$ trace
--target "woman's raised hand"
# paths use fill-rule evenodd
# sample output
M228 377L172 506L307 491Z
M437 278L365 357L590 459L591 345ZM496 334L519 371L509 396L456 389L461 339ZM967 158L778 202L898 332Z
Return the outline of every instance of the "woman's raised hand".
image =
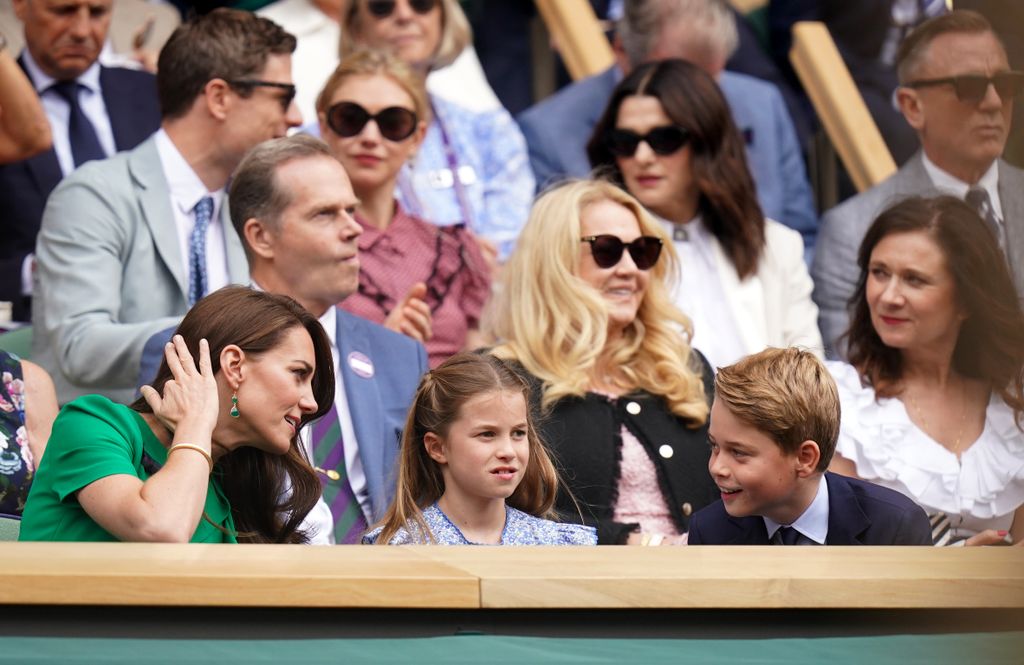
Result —
M158 419L172 432L187 425L190 435L208 440L217 421L219 408L218 390L211 363L209 345L206 339L200 340L198 368L182 337L176 334L165 348L165 356L173 378L165 383L162 395L149 385L141 387L142 394Z

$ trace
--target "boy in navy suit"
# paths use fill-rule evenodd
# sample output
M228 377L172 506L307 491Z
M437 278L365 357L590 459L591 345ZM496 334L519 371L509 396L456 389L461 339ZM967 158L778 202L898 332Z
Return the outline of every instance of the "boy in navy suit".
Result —
M690 520L688 542L692 545L769 545L931 545L931 528L925 512L903 494L865 482L826 472L834 451L840 425L840 408L836 385L824 365L807 350L770 348L717 371L709 432L711 451L709 470L720 490L722 499L696 513Z

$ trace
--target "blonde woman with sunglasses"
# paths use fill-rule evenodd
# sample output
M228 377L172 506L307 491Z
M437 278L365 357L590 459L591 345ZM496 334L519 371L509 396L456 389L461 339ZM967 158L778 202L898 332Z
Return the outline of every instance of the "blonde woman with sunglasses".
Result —
M690 320L672 304L665 280L677 273L677 258L666 233L634 198L609 182L587 181L565 184L542 195L536 203L516 249L502 273L502 288L497 290L487 329L499 342L493 354L519 362L531 382L536 408L542 413L540 429L569 492L560 493L556 506L565 519L580 519L598 528L599 544L666 544L682 542L691 514L719 497L707 469L709 450L706 439L713 374L706 360L688 344Z
M490 290L489 268L473 235L462 226L438 227L408 212L394 197L400 170L421 146L430 120L430 108L422 81L399 59L380 51L361 51L348 55L328 80L317 102L321 135L346 169L359 202L354 217L364 229L358 240L361 266L358 291L341 302L342 309L417 339L426 346L432 368L464 348L474 348L479 343L479 319Z

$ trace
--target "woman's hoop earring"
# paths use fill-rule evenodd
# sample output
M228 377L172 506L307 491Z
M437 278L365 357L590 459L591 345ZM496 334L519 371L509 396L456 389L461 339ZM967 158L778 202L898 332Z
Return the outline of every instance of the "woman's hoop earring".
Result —
M229 414L232 418L237 418L241 415L238 409L238 402L237 393L233 393L231 400L232 405Z

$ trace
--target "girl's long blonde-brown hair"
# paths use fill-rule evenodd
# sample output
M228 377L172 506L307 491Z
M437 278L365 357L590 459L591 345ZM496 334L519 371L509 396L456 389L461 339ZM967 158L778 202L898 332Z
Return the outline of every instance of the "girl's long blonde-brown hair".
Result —
M522 481L507 501L508 505L538 517L551 517L558 487L557 473L533 423L528 383L504 361L489 354L459 353L422 377L407 417L401 443L396 496L381 522L382 530L375 544L388 544L400 529L406 528L414 539L424 543L433 542L433 537L423 518L422 510L437 501L445 493L441 466L428 455L424 441L425 434L431 432L444 439L453 423L460 417L463 405L475 397L497 391L521 393L527 407L527 432L529 459Z

